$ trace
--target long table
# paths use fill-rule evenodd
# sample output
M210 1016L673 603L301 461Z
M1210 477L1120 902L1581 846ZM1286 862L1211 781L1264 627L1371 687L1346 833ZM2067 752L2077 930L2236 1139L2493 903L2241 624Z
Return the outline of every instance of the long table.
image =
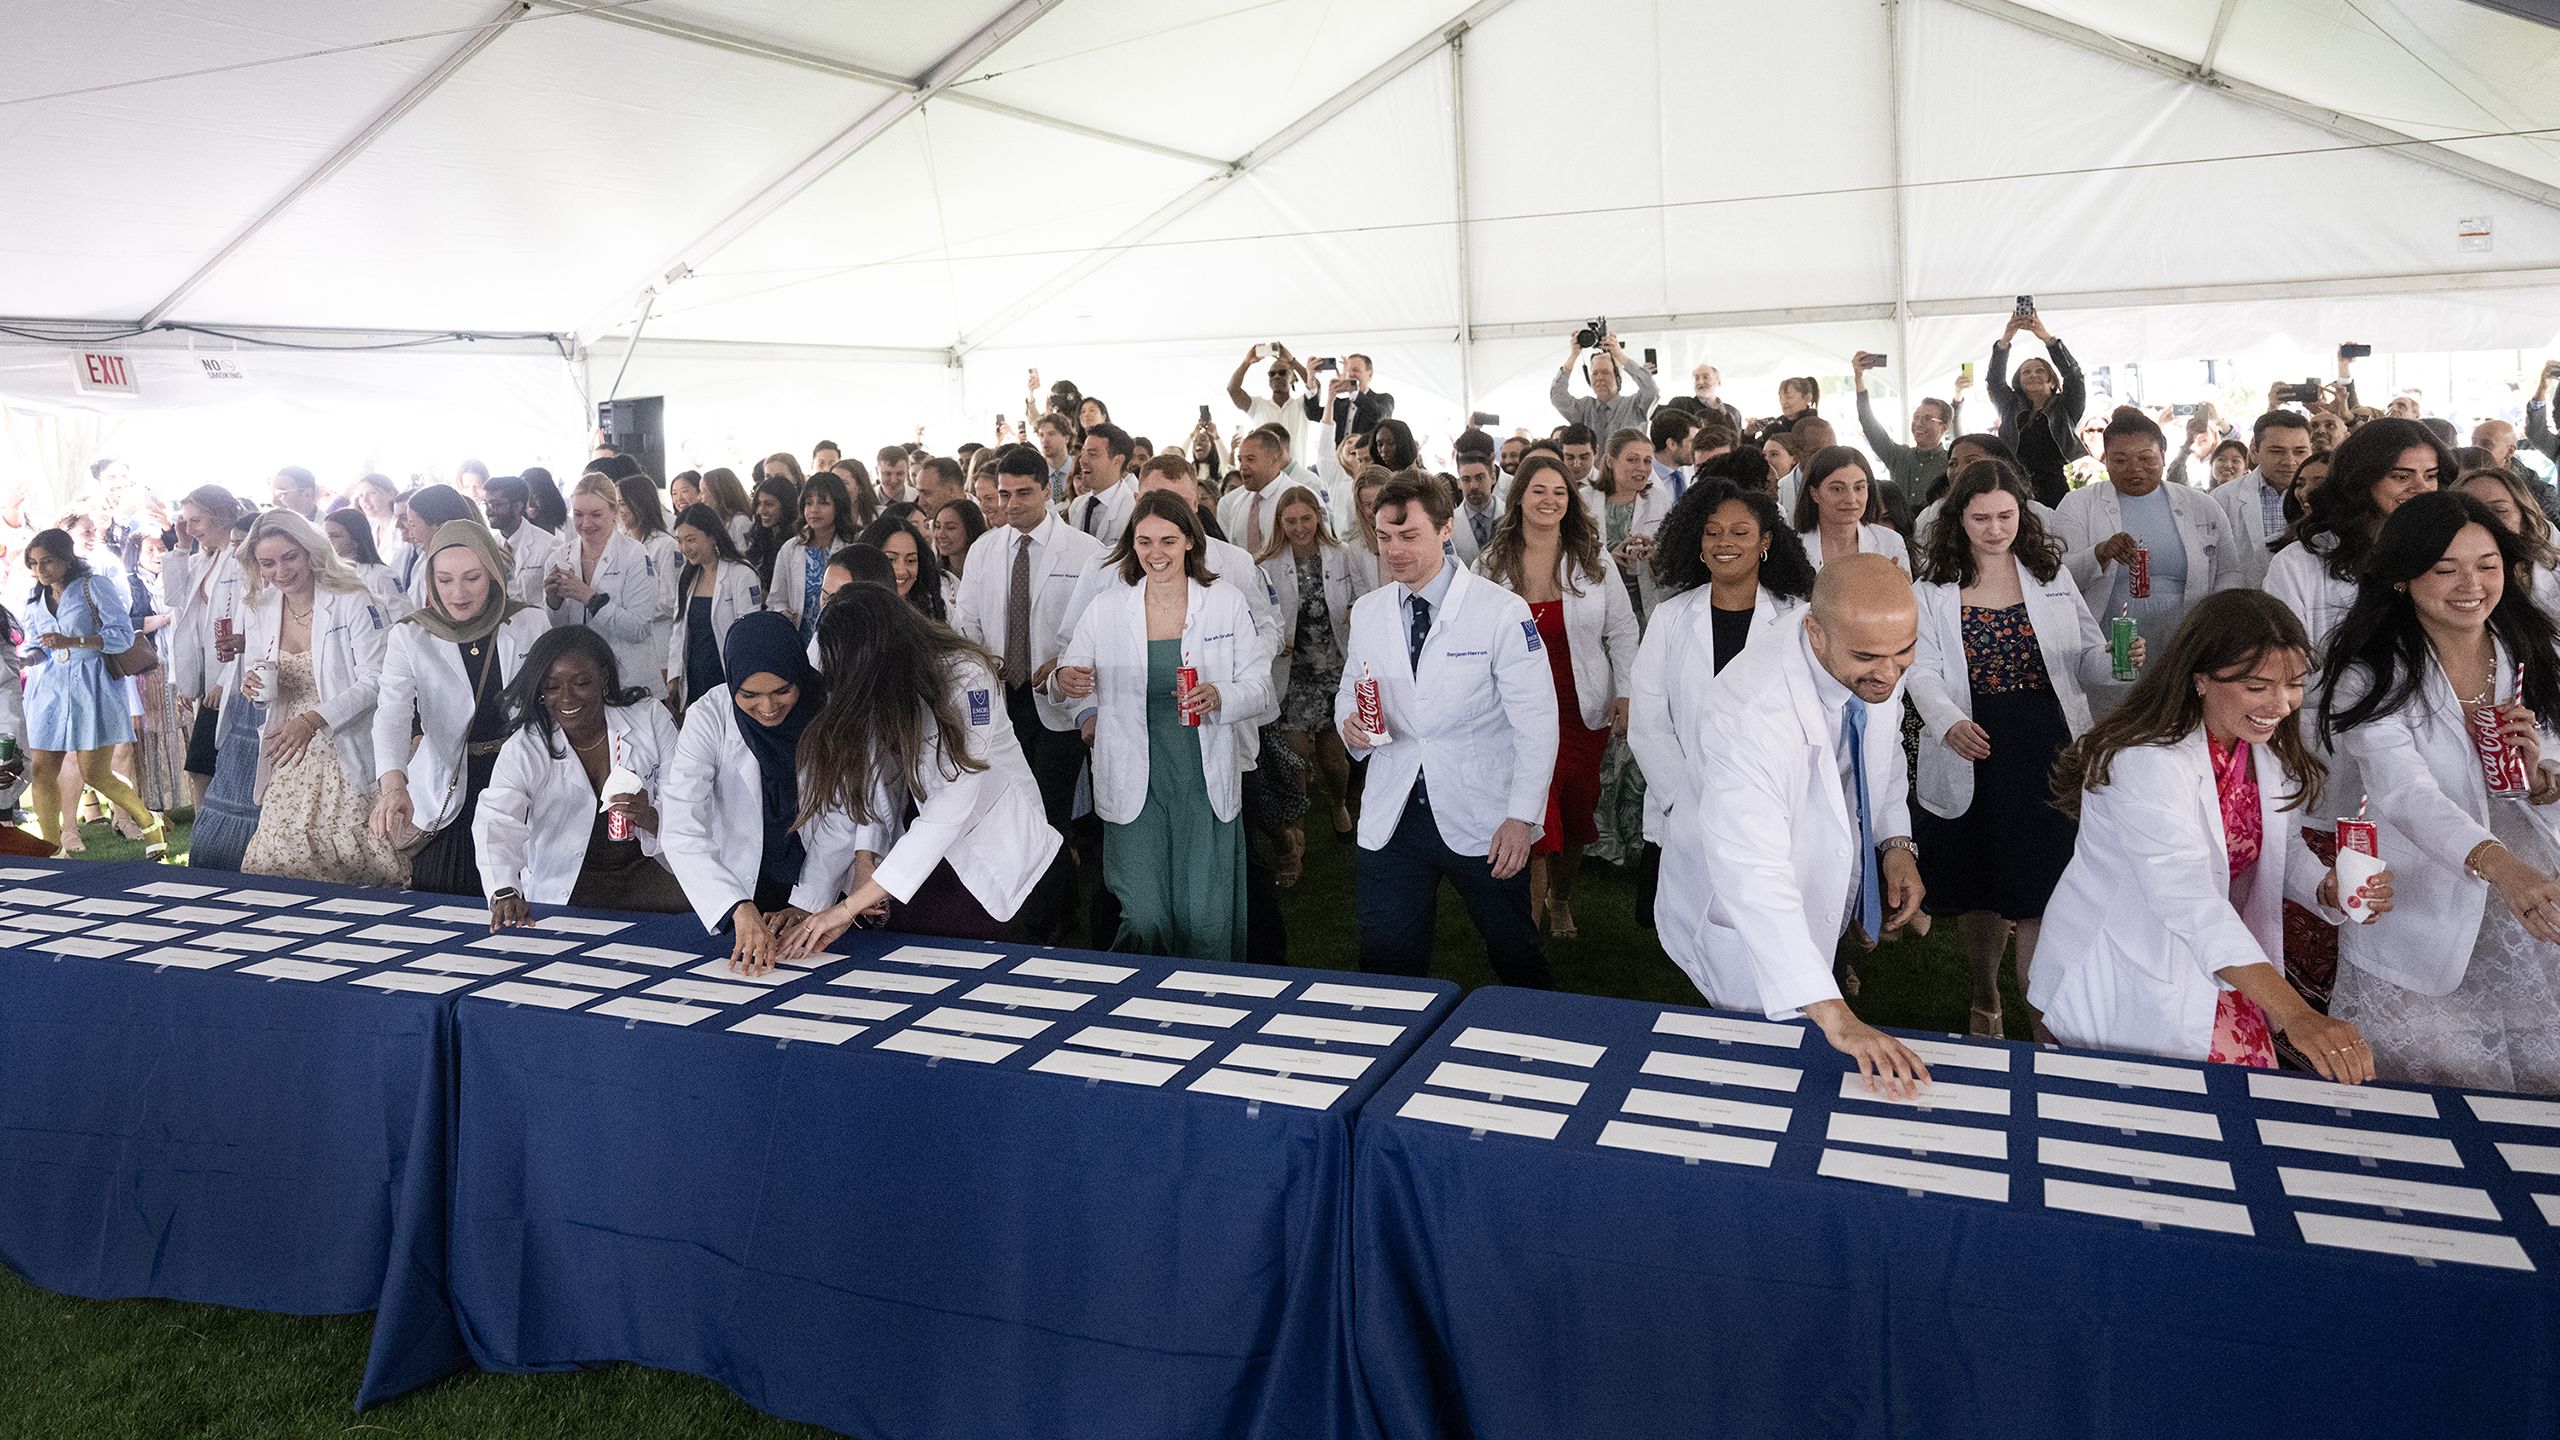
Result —
M1476 991L1363 1111L1355 1160L1357 1344L1367 1396L1386 1436L2089 1437L2411 1435L2550 1437L2560 1421L2560 1104L2405 1087L2346 1090L2303 1077L1950 1038L1920 1042L1937 1078L1927 1110L1884 1100L1808 1028L1683 1008L1497 988Z
M92 1298L161 1297L304 1315L383 1311L397 1320L375 1327L370 1369L401 1388L450 1371L464 1356L441 1300L452 1002L386 985L378 968L402 951L355 936L420 905L413 898L254 877L200 877L146 863L0 864L0 1261L39 1286Z

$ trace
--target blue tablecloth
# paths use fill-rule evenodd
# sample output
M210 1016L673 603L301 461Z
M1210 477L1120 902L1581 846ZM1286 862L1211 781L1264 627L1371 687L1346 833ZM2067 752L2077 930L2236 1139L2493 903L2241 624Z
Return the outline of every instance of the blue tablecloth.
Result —
M2006 1114L1911 1110L1841 1095L1845 1062L1813 1032L1742 1021L1741 1042L1656 1031L1708 1013L1576 995L1477 990L1361 1112L1355 1168L1356 1341L1366 1395L1387 1437L1854 1437L2489 1436L2560 1434L2560 1207L2560 1175L2516 1172L2499 1145L2560 1145L2560 1111L2538 1111L2539 1124L2484 1123L2455 1091L2422 1091L2433 1118L2262 1099L2238 1068L2167 1065L2159 1078L2203 1093L2044 1074L2059 1052L1985 1043L1941 1054L2008 1064L2004 1072L1932 1062L1940 1082L1982 1087ZM2296 1215L2484 1234L2530 1272L2306 1244ZM2075 1184L2133 1191L2134 1202L2220 1201L2244 1209L2251 1235L2048 1209ZM2484 1191L2496 1220L2288 1196L2279 1167L2300 1187L2363 1179ZM2006 1177L2004 1200L1971 1198L1819 1174L1863 1152L1869 1164L1945 1166ZM2266 1124L2334 1127L2354 1146L2447 1142L2458 1166L2358 1159L2273 1144ZM2047 1098L2172 1110L2211 1117L2219 1140L2061 1121ZM1880 1120L1964 1127L1931 1143L1979 1145L1990 1131L2005 1159L1825 1139ZM2231 1187L2122 1179L2075 1145L2149 1154L2096 1160L2147 1168L2219 1160ZM1604 1131L1623 1142L1741 1154L1773 1141L1766 1166L1601 1145ZM1504 1053L1504 1046L1586 1058L1486 1030L1605 1048L1591 1065ZM1701 1104L1723 1107L1712 1130L1695 1122ZM1535 1077L1473 1076L1444 1063ZM1542 1139L1488 1126L1552 1128Z
M156 865L21 862L0 866L0 1261L38 1286L91 1298L160 1297L310 1315L369 1311L442 1274L452 1000L351 984L375 970L357 963L317 980L265 978L245 969L342 939L378 917L306 908L316 900L410 909L410 897L232 876L217 885ZM396 1304L401 1321L375 1329L373 1365L392 1384L415 1383L451 1369L461 1349L441 1301ZM331 933L293 933L191 919L196 914L334 927ZM150 963L164 946L213 960L217 968L196 970ZM201 940L235 932L265 950L210 951ZM246 885L263 894L257 904L225 904Z
M605 973L523 971L500 983L591 990L572 1011L462 997L450 1288L474 1358L486 1369L535 1372L621 1359L713 1377L758 1408L874 1439L1352 1437L1364 1433L1351 1377L1349 1259L1351 1114L1452 1005L1448 984L997 947L894 959L901 938L849 934L841 960L744 1002L660 989L735 980L693 968L721 951L690 923L672 919L614 937L697 958L584 948L555 958ZM1234 1082L1264 1099L1203 1092L1256 1064L1346 1066L1337 1091L1296 1091L1275 1077ZM1110 1066L1170 1044L1160 1087L1032 1068ZM836 1044L731 1030L778 1018L862 1027ZM987 1063L888 1047L971 1048L971 1038L920 1023L934 1014L1011 1050ZM1412 1008L1321 1003L1310 986L1369 985ZM1185 990L1185 971L1268 995ZM881 1009L831 1018L805 1010L811 1001ZM1135 1037L1098 1046L1067 1043L1098 1027ZM991 985L1033 990L1074 1010L1049 1009ZM636 999L640 1010L690 1026L605 1013ZM650 1009L673 1000L711 1013L688 1017ZM1160 1005L1220 1007L1225 1018ZM1122 967L1117 979L1075 965Z

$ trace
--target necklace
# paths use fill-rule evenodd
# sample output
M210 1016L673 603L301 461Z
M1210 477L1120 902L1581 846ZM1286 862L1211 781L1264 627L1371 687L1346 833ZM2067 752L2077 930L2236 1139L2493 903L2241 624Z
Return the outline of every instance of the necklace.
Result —
M316 604L316 597L311 604L307 604L298 614L292 607L289 600L285 601L283 606L286 619L290 621L306 622L310 619Z
M571 738L570 742L574 751L581 754L593 754L597 748L603 745L608 737L600 733L594 741L588 744L582 745Z

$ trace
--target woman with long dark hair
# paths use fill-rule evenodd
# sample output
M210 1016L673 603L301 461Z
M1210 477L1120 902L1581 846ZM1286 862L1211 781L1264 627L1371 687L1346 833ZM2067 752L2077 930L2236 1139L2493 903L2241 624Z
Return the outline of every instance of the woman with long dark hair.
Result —
M636 473L615 480L619 498L617 518L624 533L640 543L649 556L655 571L672 596L675 578L682 564L670 527L667 511L655 483L646 474Z
M1909 574L1913 561L1906 542L1888 523L1880 489L1870 472L1870 462L1856 449L1838 445L1822 448L1806 460L1804 481L1797 494L1791 523L1804 543L1808 558L1818 572L1827 556L1866 552L1884 554Z
M1267 708L1272 680L1270 658L1239 587L1216 585L1196 511L1182 494L1156 488L1141 492L1127 528L1104 561L1120 580L1088 604L1060 655L1056 686L1091 712L1083 719L1093 748L1093 804L1106 829L1103 877L1121 906L1116 948L1229 963L1244 959L1246 919L1245 839L1240 814L1254 716ZM1177 675L1187 667L1195 679L1186 690Z
M2333 635L2322 679L2324 730L2358 764L2383 856L2409 879L2405 924L2344 927L2333 1011L2358 1025L2372 1045L2377 1073L2399 1080L2540 1093L2560 1092L2560 850L2552 803L2560 800L2560 662L2553 623L2530 601L2523 542L2476 499L2460 494L2421 494L2398 506L2379 529L2355 603ZM2475 732L2482 713L2490 714L2497 738L2484 758ZM2485 764L2519 775L2511 789L2491 790Z
M768 609L784 615L800 630L804 643L814 637L822 596L824 570L829 556L856 538L853 502L842 479L830 471L811 476L800 493L799 530L780 545L766 592Z
M752 503L751 526L746 543L741 546L761 585L770 590L774 565L783 544L791 537L793 524L799 513L799 487L793 482L780 476L770 476L758 481Z
M1701 717L1721 671L1753 641L1774 629L1810 600L1815 574L1795 530L1784 522L1771 495L1720 474L1694 484L1673 507L1656 535L1653 573L1662 594L1631 671L1627 739L1646 778L1645 835L1657 857L1638 896L1669 951L1677 938L1692 937L1703 914L1704 872L1701 856L1673 851L1671 817L1684 806L1701 802L1698 783L1707 737ZM1738 451L1751 475L1766 476L1756 452ZM1686 939L1674 953L1693 953Z
M525 467L519 476L528 489L530 508L529 521L542 529L557 536L568 524L568 503L550 472L542 467Z
M677 727L644 687L624 687L610 643L586 626L551 629L533 644L502 698L507 735L473 821L477 866L494 931L530 923L535 905L685 913L686 896L662 859L657 806L661 771L676 749Z
M742 554L748 550L750 536L755 523L755 504L735 472L726 467L714 467L703 472L701 479L702 503L709 505L718 515Z
M1570 905L1583 849L1596 839L1601 763L1611 732L1625 733L1631 674L1640 637L1632 597L1601 542L1601 531L1562 463L1534 453L1523 459L1512 485L1502 518L1479 558L1475 572L1520 596L1527 604L1547 656L1557 694L1559 742L1543 833L1531 848L1530 899L1532 925L1543 915L1557 938L1573 938L1579 931Z
M31 783L29 803L35 810L39 834L50 845L62 845L60 780L66 756L77 756L78 773L86 784L142 831L148 859L166 854L165 830L131 786L111 768L114 747L134 739L126 685L109 672L104 657L130 649L134 636L123 584L95 575L66 531L55 527L38 533L24 547L24 564L36 582L28 597L22 629L43 657L29 666L24 699Z
M1918 642L1905 690L1923 725L1912 816L1928 913L1954 919L1972 977L1970 1034L1996 1037L2004 1034L1998 971L2014 928L2020 989L2025 990L2046 905L2074 848L2075 826L2049 803L2053 759L2093 720L2087 687L2111 676L2111 649L2076 584L2063 569L2061 547L2034 515L2024 474L2001 462L1977 462L1959 475L1947 497L1948 516L1922 555ZM2136 638L2132 659L2139 666L2146 644Z
M2070 487L2066 467L2086 452L2077 430L2087 402L2085 385L2079 365L2032 310L2012 316L2000 340L1995 343L1986 375L1986 390L1999 415L2001 436L2012 437L2017 459L2032 483L2035 500L2049 507L2058 506ZM2040 339L2050 359L2028 359L2017 368L2015 387L2010 383L2009 363L2012 341L2022 329Z
M937 552L914 521L903 515L889 514L871 522L859 535L860 542L877 547L890 560L899 593L922 613L938 622L948 622L948 607L954 587L942 570Z
M711 506L695 505L678 516L673 532L684 564L677 576L677 614L665 663L670 699L679 712L725 681L725 640L730 629L742 616L761 610L763 592L750 567L730 540L727 529Z
M2079 820L2077 847L2045 912L2042 946L2027 991L2050 1033L2066 1044L2265 1067L2276 1064L2274 1033L2281 1030L2325 1078L2354 1084L2374 1077L2373 1056L2354 1025L2320 1014L2288 983L2281 968L2282 904L2288 895L2338 920L2336 876L2301 840L2301 820L2322 790L2324 765L2304 736L2300 707L2311 647L2296 616L2261 591L2225 590L2199 600L2116 709L2065 750L2053 770L2055 804ZM2376 912L2391 906L2387 871L2361 892Z
M336 556L356 574L390 621L396 621L409 613L409 600L399 587L396 575L382 562L363 512L344 505L325 515L320 528Z
M851 856L850 895L796 923L783 950L791 958L812 955L864 916L877 916L902 933L999 940L1063 844L1046 819L1039 790L1007 716L992 656L946 627L934 625L884 587L856 584L827 607L819 632L830 692L802 745L801 820L818 884L842 886L844 857Z
M938 561L951 580L951 596L956 599L958 581L963 576L967 551L988 528L982 509L974 499L962 497L946 500L933 511L927 527Z

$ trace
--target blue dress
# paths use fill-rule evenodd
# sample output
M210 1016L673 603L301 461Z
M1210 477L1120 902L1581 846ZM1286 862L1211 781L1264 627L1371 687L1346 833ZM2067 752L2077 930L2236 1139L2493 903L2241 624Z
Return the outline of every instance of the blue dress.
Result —
M48 752L81 752L133 741L128 685L108 673L104 657L132 645L133 631L121 577L88 576L73 580L57 600L38 585L20 622L30 647L45 633L103 638L104 648L83 647L34 651L38 658L29 664L24 697L28 748Z

